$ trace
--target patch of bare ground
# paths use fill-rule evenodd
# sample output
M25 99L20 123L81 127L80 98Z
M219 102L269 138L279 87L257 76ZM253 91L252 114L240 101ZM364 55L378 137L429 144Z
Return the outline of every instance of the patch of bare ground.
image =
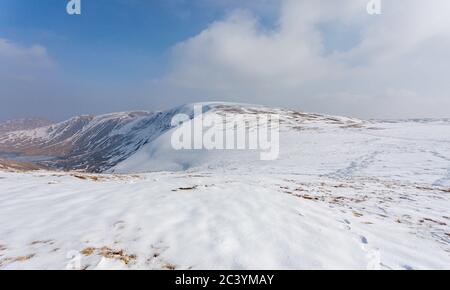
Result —
M424 218L418 221L421 223L428 222L429 222L437 224L443 226L444 226L448 225L444 222L438 221L428 218Z
M111 259L118 260L122 262L126 265L132 263L137 259L136 255L127 253L123 250L119 250L113 249L110 248L105 246L106 247L98 248L90 247L83 249L80 253L86 256L92 256L90 255L96 254L105 258Z
M77 174L73 174L70 176L72 176L79 179L84 180L98 181L102 178L97 177L99 176Z
M7 250L7 247L3 245L0 244L0 251L4 251Z
M105 181L116 180L128 180L132 179L136 180L138 179L142 179L142 177L138 175L131 175L111 174L92 174L80 172L77 172L73 173L74 172L70 173L70 177L71 176L78 179L83 180L99 182Z
M54 243L54 241L52 240L37 240L32 242L31 241L30 245L53 245Z
M287 187L280 187L283 191L285 193L296 197L306 199L304 200L319 201L319 198L308 194L300 194L294 192L306 192L308 191L302 188L297 188L292 191Z
M48 170L49 168L44 166L29 162L22 162L1 158L0 159L0 170L3 170L17 172L24 172L31 171L44 170Z
M440 188L434 187L436 188L421 186L416 186L416 190L417 189L424 191L440 191L446 193L450 193L450 188L446 189L448 188Z
M317 200L315 201L319 200L319 198L308 195L297 195L295 196L300 197L307 200Z
M198 187L196 184L195 186L185 187L181 187L177 189L173 189L172 191L174 192L179 191L185 191L194 190L198 188Z
M355 211L353 211L353 215L356 217L358 217L358 218L363 216L363 214Z
M165 263L162 267L163 269L170 270L175 270L176 268L176 266L172 264L168 263Z
M299 187L291 190L287 187L280 187L283 191L283 192L296 197L302 198L306 200L317 201L327 202L332 204L347 205L351 202L356 204L361 203L367 200L368 196L354 197L334 196L323 194L323 192L318 192L321 193L316 195L306 194L309 190ZM300 194L296 192L303 192Z
M30 254L25 256L11 257L7 257L0 260L0 267L4 266L17 262L23 262L31 259L35 257L37 255L35 254Z
M91 247L90 247L83 249L80 253L86 256L90 256L95 253L96 249Z

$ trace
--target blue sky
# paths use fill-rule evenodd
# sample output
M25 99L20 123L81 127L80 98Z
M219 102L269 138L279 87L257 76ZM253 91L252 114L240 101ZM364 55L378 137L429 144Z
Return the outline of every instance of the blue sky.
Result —
M32 115L48 115L52 118L59 119L80 113L104 113L108 110L159 109L172 105L162 105L157 102L132 101L127 105L126 96L119 95L124 91L132 93L133 87L141 86L152 79L163 75L168 66L171 48L180 41L195 36L210 23L222 18L230 11L236 8L251 6L253 1L243 4L235 0L228 1L144 0L81 0L82 8L82 15L67 15L66 10L67 0L1 0L0 5L0 38L8 41L19 47L29 47L36 44L45 47L47 55L57 67L57 76L50 76L49 85L54 85L56 91L50 92L48 86L38 85L29 90L17 90L17 98L9 97L12 91L0 92L0 98L6 98L4 102L9 103L9 108L1 111L0 119L4 119ZM64 99L56 94L67 95L66 89L58 90L58 86L76 86L79 90L70 94L73 111L63 108L57 112L48 112L44 109L39 101L41 97L52 106L63 107ZM262 20L269 24L277 9L268 11L265 4L256 8ZM105 95L108 101L99 98L98 103L92 104L80 102L74 104L74 99L84 99L88 94ZM112 86L118 87L119 93L103 88ZM152 99L151 90L142 89ZM29 100L37 106L28 106ZM143 95L141 91L136 90L136 95ZM116 104L108 107L105 103Z
M383 1L382 15L369 15L366 10L367 0L164 0L82 0L82 15L68 16L65 8L69 0L0 0L0 119L34 116L42 116L57 120L80 114L96 114L127 110L155 110L198 101L226 101L263 104L324 113L370 118L449 117L450 85L445 76L450 74L450 1L433 0L431 5L420 0L401 0Z
M23 45L31 45L35 43L43 44L56 62L65 68L66 73L73 75L79 78L117 80L123 81L128 78L150 77L161 72L160 68L165 65L168 49L179 41L195 35L210 22L221 16L225 12L209 7L204 7L194 4L187 4L191 1L99 0L82 0L82 16L70 16L64 12L68 1L62 0L1 0L0 5L0 36Z

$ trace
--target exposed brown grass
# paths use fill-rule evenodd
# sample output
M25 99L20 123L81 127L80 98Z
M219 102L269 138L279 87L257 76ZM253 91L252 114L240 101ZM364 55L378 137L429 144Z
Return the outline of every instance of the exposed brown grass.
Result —
M80 253L86 256L91 256L96 250L95 248L89 247L84 249L80 252Z
M142 179L142 177L138 175L113 174L105 174L101 173L97 174L93 174L80 172L70 172L69 175L75 178L82 180L101 182L105 181L118 180ZM63 175L57 175L60 176L65 176Z
M20 256L13 259L14 262L19 262L26 261L31 259L36 255L34 254L29 254L31 255L24 256Z
M87 180L98 181L101 179L99 176L91 175L72 174L73 177L83 180Z
M121 261L126 265L130 264L136 260L136 255L126 253L124 250L116 250L105 246L105 247L100 248L96 248L90 247L83 249L80 253L86 256L90 256L94 254L96 254L109 259L113 259Z
M100 255L106 258L114 259L122 261L123 263L127 265L131 262L136 260L136 255L130 254L132 255L128 254L123 250L116 250L106 247L104 247L100 249Z
M359 217L358 218L363 216L363 214L359 213L354 211L353 214L355 217Z
M170 270L175 270L176 268L176 266L172 264L168 263L165 263L162 267L163 269Z
M54 243L54 241L52 240L35 240L37 241L33 241L33 242L29 244L32 245L37 245L42 244L53 245Z
M7 257L0 260L0 266L2 266L10 264L17 262L23 262L31 259L37 255L34 254L30 254L30 255L14 257Z

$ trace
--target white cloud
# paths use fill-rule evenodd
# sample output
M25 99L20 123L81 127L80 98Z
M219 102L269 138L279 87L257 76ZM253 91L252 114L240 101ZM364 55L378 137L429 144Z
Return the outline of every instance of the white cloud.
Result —
M295 106L305 110L369 117L387 117L448 116L447 108L450 104L450 86L446 79L450 72L450 2L445 0L397 0L383 1L382 15L372 16L366 13L367 0L347 0L343 1L319 0L286 0L281 2L280 16L274 28L266 28L250 11L233 11L225 20L215 22L196 36L176 45L173 50L173 63L170 71L156 86L169 95L186 96L186 102L196 98L250 102L284 106ZM356 40L354 46L344 52L326 46L328 36L320 27L339 25L350 31L357 31L361 38ZM342 35L343 41L351 41Z
M60 86L56 80L58 75L58 70L56 64L49 56L45 47L36 44L28 46L21 45L0 37L0 120L20 117L39 116L50 116L62 107L55 109L59 104L55 101L54 95L63 96Z
M54 64L47 54L46 48L40 45L33 45L28 47L19 45L8 40L0 38L0 77L2 82L13 80L34 80L41 77L43 72L50 70L54 67Z

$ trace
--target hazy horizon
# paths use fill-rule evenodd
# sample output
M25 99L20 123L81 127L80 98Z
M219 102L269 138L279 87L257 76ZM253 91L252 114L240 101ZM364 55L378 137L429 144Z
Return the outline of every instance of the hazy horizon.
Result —
M41 115L35 115L19 116L11 118L0 118L0 123L4 122L13 121L17 121L25 119L30 119L43 120L48 121L54 124L68 120L75 117L84 116L98 116L117 113L132 112L156 112L163 111L171 109L180 105L185 105L190 103L185 103L174 106L170 106L166 108L154 109L155 110L149 109L141 109L117 111L109 111L94 113L83 113L77 114L75 111L73 115L67 115L67 117L57 118L52 118L47 116ZM306 111L299 109L291 107L281 106L271 106L271 107L298 111L301 112L314 114L331 115L345 117L347 117L364 120L377 120L381 121L400 120L431 120L450 119L450 115L449 117L403 117L392 118L388 117L382 118L377 118L367 117L367 118L350 115L342 115L330 113L315 111ZM253 104L256 105L260 105L265 106L262 104ZM241 104L246 105L246 102Z

